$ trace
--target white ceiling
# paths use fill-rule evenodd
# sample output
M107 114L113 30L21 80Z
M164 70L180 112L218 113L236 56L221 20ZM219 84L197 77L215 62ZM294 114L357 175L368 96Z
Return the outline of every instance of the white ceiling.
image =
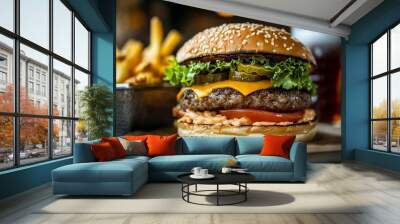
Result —
M347 37L351 31L350 26L382 2L384 0L165 0L168 1L214 11L221 11L244 17L294 27L325 33L331 34L343 37Z
M257 7L261 7L267 9L272 9L298 15L311 17L320 19L329 20L347 4L352 0L252 0L248 1L238 0L227 0L232 2L245 4L250 5Z

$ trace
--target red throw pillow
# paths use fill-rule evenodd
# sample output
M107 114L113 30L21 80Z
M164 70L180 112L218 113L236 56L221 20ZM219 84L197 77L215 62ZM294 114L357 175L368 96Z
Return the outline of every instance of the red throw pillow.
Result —
M146 141L146 140L148 136L146 135L126 135L122 137L126 139L126 140L133 141Z
M260 153L260 155L265 156L278 156L283 157L289 159L290 155L290 149L294 141L296 136L281 136L265 135L264 138L264 144L262 149Z
M113 137L103 137L101 140L101 142L106 142L110 143L110 144L114 150L116 155L118 158L125 157L126 155L126 151L123 146L118 139L119 138Z
M113 148L111 144L107 142L103 142L98 144L93 144L91 145L91 149L97 161L103 162L104 161L108 161L116 159L117 157Z
M155 157L153 156L170 155L175 155L176 153L176 147L177 134L172 134L174 135L166 136L152 135L148 135L146 142L147 143L148 151L148 156Z

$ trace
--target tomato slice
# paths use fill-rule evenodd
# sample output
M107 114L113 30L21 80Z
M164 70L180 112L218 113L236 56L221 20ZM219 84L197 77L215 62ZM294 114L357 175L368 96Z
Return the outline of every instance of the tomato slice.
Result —
M304 112L279 113L260 110L248 109L234 109L230 110L221 110L220 113L225 116L229 119L246 117L248 118L253 122L295 122L303 118Z

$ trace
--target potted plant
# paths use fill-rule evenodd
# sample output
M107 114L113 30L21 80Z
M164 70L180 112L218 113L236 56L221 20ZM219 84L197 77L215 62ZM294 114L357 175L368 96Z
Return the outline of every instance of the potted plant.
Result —
M112 120L111 119L112 115L113 99L112 93L109 88L104 85L100 84L96 84L85 88L79 95L79 104L81 111L81 119L84 120L79 123L81 124L85 124L89 140L97 139L103 137L110 135L108 131L112 124Z

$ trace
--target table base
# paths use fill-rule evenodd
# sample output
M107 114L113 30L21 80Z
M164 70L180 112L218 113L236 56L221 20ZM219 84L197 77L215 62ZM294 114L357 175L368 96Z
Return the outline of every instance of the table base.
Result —
M227 184L216 184L216 190L198 190L197 185L199 184L190 184L182 183L182 189L181 187L182 195L182 199L187 202L190 203L199 205L220 206L229 205L233 205L241 203L247 201L247 193L249 190L247 186L247 183ZM206 204L190 201L190 196L216 197L216 204ZM241 199L237 201L229 203L220 203L221 197L231 197L233 196L241 196ZM220 189L220 185L234 185L238 186L238 190L226 190ZM217 194L204 194L201 192L214 192ZM195 191L190 191L190 186L194 186L193 185L195 186Z

